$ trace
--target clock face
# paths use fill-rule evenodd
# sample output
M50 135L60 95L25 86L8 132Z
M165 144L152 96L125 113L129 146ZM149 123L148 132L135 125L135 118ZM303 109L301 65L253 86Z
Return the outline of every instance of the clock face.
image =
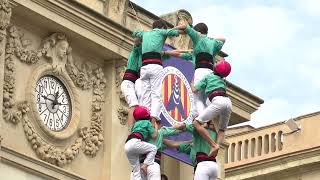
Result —
M70 97L68 92L65 86L59 79L54 76L50 75L43 75L37 82L35 90L35 99L37 110L41 119L43 124L48 128L53 131L61 131L65 129L68 125L70 121L71 117L72 107Z

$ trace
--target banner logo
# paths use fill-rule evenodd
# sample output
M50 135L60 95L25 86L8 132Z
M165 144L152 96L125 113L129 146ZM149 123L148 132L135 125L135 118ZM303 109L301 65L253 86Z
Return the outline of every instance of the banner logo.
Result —
M162 79L162 105L161 107L162 113L166 120L172 125L176 123L183 122L191 122L193 117L192 114L191 109L193 109L194 104L194 100L191 88L189 83L183 73L176 68L172 66L164 67L164 71Z

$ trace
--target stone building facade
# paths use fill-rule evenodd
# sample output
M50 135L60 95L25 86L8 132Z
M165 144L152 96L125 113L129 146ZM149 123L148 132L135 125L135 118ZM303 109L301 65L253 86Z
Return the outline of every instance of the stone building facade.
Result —
M160 17L127 0L0 0L0 97L3 101L0 105L0 175L1 179L57 179L122 180L129 179L130 169L123 150L124 141L129 133L126 124L126 117L128 110L123 97L120 92L121 74L125 67L127 58L133 44L131 34L134 29L150 30L152 22ZM263 101L257 97L231 83L228 83L228 92L233 102L231 125L250 120L250 114L257 110ZM167 156L163 156L162 172L171 179L192 180L193 168ZM172 27L181 22L192 22L192 16L185 9L162 16ZM185 36L169 39L167 43L179 48L190 48L190 39ZM219 153L220 170L219 178L224 180L224 148ZM52 92L51 88L55 92L58 87L61 96Z

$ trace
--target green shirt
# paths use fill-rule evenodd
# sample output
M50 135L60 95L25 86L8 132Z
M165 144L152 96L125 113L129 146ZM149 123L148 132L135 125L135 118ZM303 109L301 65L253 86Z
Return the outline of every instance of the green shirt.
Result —
M196 84L195 85L195 89L198 90L205 89L205 94L208 95L208 93L214 90L218 89L222 89L226 90L226 83L224 79L223 79L219 76L214 73L211 73L207 75L201 80Z
M138 132L142 134L143 138L147 141L151 135L152 134L153 134L155 130L153 126L150 121L151 120L138 120L140 121L136 121L133 125L131 129L132 132Z
M179 57L183 58L187 60L192 61L193 64L195 64L195 58L193 54L189 53L180 53Z
M158 29L156 28L150 31L134 31L133 34L134 37L140 37L138 38L142 39L142 54L149 52L154 52L161 53L162 49L166 39L168 37L178 36L179 34L179 30L175 29Z
M204 139L202 137L198 132L193 126L192 124L187 124L186 127L186 131L191 132L193 136L193 150L195 154L198 152L202 152L208 154L209 154L211 149L211 145ZM211 138L215 140L216 140L217 136L216 132L215 132L211 130L207 129ZM191 156L190 154L190 157L195 157L195 155ZM194 158L193 160L195 160Z
M173 135L179 134L180 131L176 129L169 127L162 127L158 130L158 134L156 138L157 139L150 139L148 142L155 145L156 146L158 150L162 151L165 147L165 145L163 143L164 136L165 137Z
M141 62L142 56L142 48L141 44L137 45L134 45L132 50L129 55L127 63L127 69L134 70L132 71L137 71L137 73L139 69L142 65L142 60Z
M179 145L178 151L189 155L189 157L192 161L193 165L195 163L196 157L196 153L194 149L192 144L187 144L183 143Z
M214 57L221 49L224 43L222 41L214 39L209 38L205 35L203 35L198 32L192 28L188 25L187 26L185 30L185 31L190 37L193 42L193 53L196 58L197 53L204 52L211 54ZM213 64L214 63L214 59L212 59Z

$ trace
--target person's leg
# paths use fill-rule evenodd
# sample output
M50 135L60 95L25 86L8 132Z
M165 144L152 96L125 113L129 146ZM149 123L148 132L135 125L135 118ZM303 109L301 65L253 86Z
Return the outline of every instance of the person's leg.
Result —
M153 165L148 166L147 171L147 179L150 180L160 180L161 177L160 166L159 164L155 162L156 163L151 164Z
M139 141L136 139L130 139L125 145L125 152L130 164L132 168L132 179L135 180L141 180L140 167L139 157L137 153L136 154L137 150L136 143Z
M198 163L195 171L194 180L209 180L209 177L207 173L207 168L205 162L205 161Z
M153 73L151 77L150 76L151 88L151 109L150 113L152 118L157 121L160 120L161 108L162 97L161 95L162 93L163 67L160 65L153 64L152 71Z
M219 125L219 129L217 139L217 141L220 145L223 142L225 134L225 129L226 131L229 122L232 110L232 105L231 100L227 97L221 97L219 99L223 105L223 107L220 114Z
M205 104L204 92L202 91L200 91L193 94L194 96L194 107L195 107L192 112L193 112L195 116L194 117L198 116L205 108L206 107ZM196 84L204 78L204 77L212 72L212 70L205 68L197 68L195 71L194 75L194 79L193 81L194 85Z
M154 162L155 157L157 150L156 146L152 144L146 142L140 141L136 144L138 151L139 154L146 154L146 157L142 165L141 164L141 169L145 172L143 173L147 173L147 168L148 166L153 164Z
M139 104L141 104L141 87L142 89L141 83L141 79L140 78L136 80L135 83L135 91L138 101Z
M209 167L211 168L208 168L209 178L209 180L216 180L218 175L218 164L216 162L210 161L208 163L208 167Z
M220 101L218 101L215 99L219 97L215 97L214 99L213 97L211 104L208 104L208 107L204 109L201 114L197 117L193 123L194 126L198 132L212 147L211 152L210 150L209 156L216 156L218 152L219 148L219 146L210 136L208 132L205 128L201 126L201 123L204 123L209 121L219 115L221 108Z
M123 80L121 84L121 90L125 98L127 103L128 103L130 109L128 114L128 118L127 120L129 127L133 124L134 120L133 115L134 106L135 108L138 104L138 100L135 91L135 84L132 82L128 80Z
M151 87L149 71L149 65L146 65L141 67L141 74L140 78L141 86L140 91L141 89L141 101L139 101L140 105L147 107L150 111L151 109Z

